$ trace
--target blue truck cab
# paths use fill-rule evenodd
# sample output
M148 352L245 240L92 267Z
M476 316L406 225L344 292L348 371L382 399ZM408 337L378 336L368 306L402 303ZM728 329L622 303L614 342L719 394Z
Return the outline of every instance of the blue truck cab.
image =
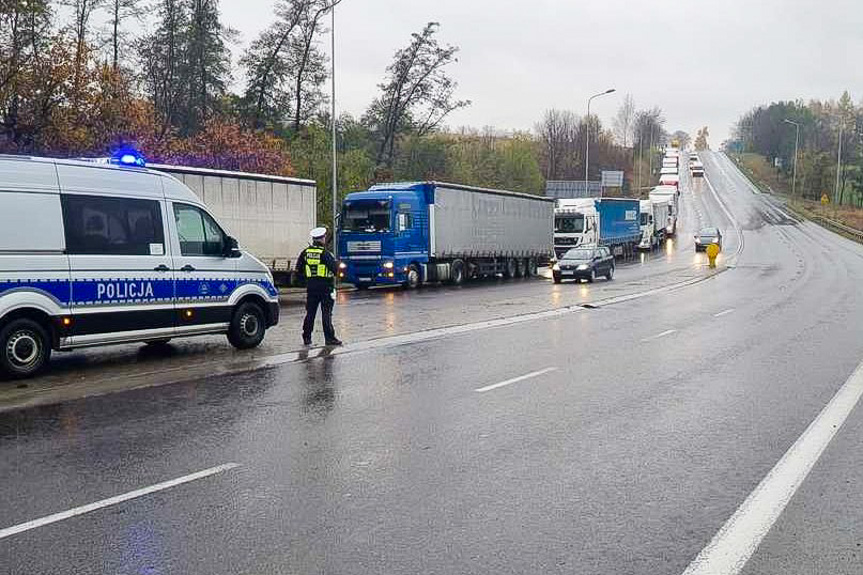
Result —
M408 283L409 274L418 274L429 260L429 205L434 203L434 186L428 183L408 183L404 184L384 184L371 187L368 191L349 193L344 201L339 223L340 231L339 236L340 278L361 288L373 285L399 285Z

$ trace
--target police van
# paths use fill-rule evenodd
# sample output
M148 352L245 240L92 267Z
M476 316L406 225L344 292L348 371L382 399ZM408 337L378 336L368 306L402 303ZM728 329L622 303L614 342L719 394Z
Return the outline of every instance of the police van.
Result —
M30 377L45 366L52 352L109 344L136 342L161 344L176 337L224 333L236 348L256 348L264 338L266 329L277 324L279 317L278 293L269 270L259 260L241 250L192 191L170 175L146 169L139 155L123 153L105 163L0 155L0 373L13 377Z

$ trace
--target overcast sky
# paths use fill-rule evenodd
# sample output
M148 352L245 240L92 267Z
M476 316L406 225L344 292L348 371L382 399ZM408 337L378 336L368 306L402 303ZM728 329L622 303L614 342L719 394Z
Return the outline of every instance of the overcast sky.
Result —
M856 0L345 0L337 9L337 97L340 110L359 115L377 93L377 86L395 50L409 43L410 35L429 21L440 22L440 41L461 47L459 60L448 72L460 83L458 97L472 100L472 106L451 116L448 125L509 129L531 129L546 108L569 108L583 115L588 96L613 86L618 92L593 101L592 108L608 125L624 94L631 92L639 108L659 105L665 112L669 132L680 128L692 134L702 125L710 126L711 144L717 147L739 115L754 105L780 99L837 98L846 88L857 102L863 93L860 59L863 54L863 3ZM221 0L223 21L241 33L241 50L271 19L274 0Z

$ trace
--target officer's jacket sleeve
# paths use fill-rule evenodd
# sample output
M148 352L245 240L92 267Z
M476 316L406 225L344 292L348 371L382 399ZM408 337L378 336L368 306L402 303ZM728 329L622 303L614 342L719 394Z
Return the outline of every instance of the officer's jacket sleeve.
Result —
M337 263L332 253L328 251L325 251L322 259L325 265L334 275L337 274Z
M305 277L305 250L303 250L297 259L295 267L295 274L299 277Z

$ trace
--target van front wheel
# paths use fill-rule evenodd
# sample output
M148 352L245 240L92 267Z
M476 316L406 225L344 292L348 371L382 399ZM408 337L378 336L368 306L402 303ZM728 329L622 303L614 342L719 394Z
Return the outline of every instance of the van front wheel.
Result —
M50 357L51 351L50 341L46 330L38 323L29 319L23 318L12 321L0 330L0 372L12 378L24 378L33 376L45 367Z
M235 347L239 349L249 349L257 347L263 341L266 329L266 322L264 312L258 304L251 302L245 302L238 307L235 311L229 329L227 336L230 343Z

